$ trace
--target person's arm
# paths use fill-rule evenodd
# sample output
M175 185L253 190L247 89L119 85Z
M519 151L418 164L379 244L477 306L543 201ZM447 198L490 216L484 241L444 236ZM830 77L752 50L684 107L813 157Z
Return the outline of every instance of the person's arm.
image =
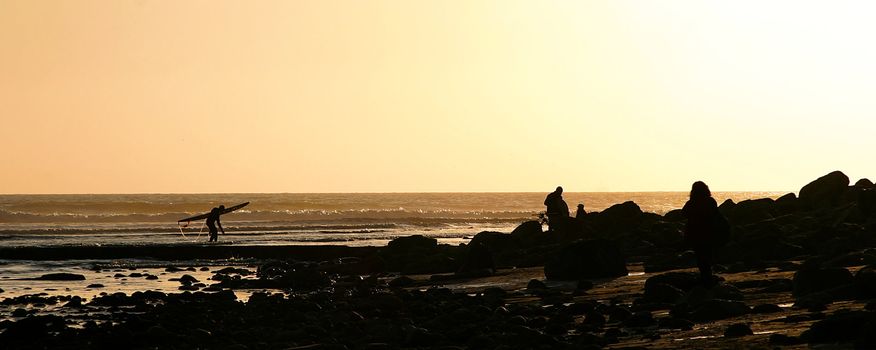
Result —
M217 221L217 224L223 235L225 234L224 229L222 226L221 222L217 217L216 223Z

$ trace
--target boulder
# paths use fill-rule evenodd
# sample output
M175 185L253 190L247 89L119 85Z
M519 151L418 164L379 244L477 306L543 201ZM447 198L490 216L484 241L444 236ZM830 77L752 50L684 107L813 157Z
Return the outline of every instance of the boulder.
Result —
M815 209L833 207L838 205L849 185L850 180L846 175L839 171L834 171L815 180L804 186L799 192L799 201L808 208Z
M854 282L862 297L868 298L872 298L876 297L876 266L872 265L867 265L859 270L854 277Z
M847 311L845 312L838 312L812 324L812 326L801 334L801 338L809 343L825 343L848 342L853 341L859 336L861 327L874 319L873 313L865 311Z
M744 200L735 205L728 216L729 220L735 225L743 225L757 222L773 218L775 202L769 198L764 198L762 199Z
M741 337L750 335L754 334L749 325L742 323L737 323L731 325L726 328L724 333L724 337Z
M625 276L628 272L625 260L616 243L602 239L580 240L563 247L557 255L546 263L544 269L546 278L554 280L577 280L593 278L601 278Z
M431 251L437 248L437 239L426 237L422 235L411 235L413 236L401 237L394 239L388 243L386 249L389 254L403 254L421 251Z
M811 268L798 271L795 273L792 281L793 285L793 295L798 298L811 293L819 292L829 290L844 285L851 284L854 279L852 274L846 268Z
M490 250L484 242L472 242L468 247L465 257L462 264L457 272L463 274L475 271L489 271L490 273L495 272L495 264Z
M643 212L637 204L631 201L628 201L623 203L614 205L597 214L595 222L599 229L611 232L618 232L630 230L639 225L643 218Z
M657 303L674 303L684 296L684 292L676 287L663 283L653 283L650 285L646 285L644 296L645 301Z
M859 180L852 186L856 187L861 188L869 188L874 187L874 183L868 179L867 178L863 178Z
M750 309L743 302L718 299L713 299L703 303L690 314L690 319L695 322L707 322L739 316L749 313Z
M547 235L542 230L542 223L538 221L528 221L521 224L511 232L511 237L516 244L522 247L534 246L544 244Z
M657 285L663 284L671 286L683 292L689 291L701 283L699 279L699 274L694 272L670 272L650 277L645 282L645 295L649 295L649 291L653 291Z
M779 215L783 215L795 212L798 210L798 199L795 193L788 193L775 200L775 208Z
M64 273L53 273L49 274L45 274L39 277L29 279L32 280L40 280L61 281L69 281L86 280L85 276L80 274Z
M502 251L517 248L512 238L512 235L498 232L484 231L475 235L469 243L469 247L477 245L482 245L492 251Z

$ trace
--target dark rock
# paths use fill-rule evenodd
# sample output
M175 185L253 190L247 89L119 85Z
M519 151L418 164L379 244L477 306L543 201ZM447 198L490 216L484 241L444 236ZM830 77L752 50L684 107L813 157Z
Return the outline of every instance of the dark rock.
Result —
M434 250L437 246L437 239L426 237L422 235L411 235L413 236L401 237L394 239L388 243L386 248L389 254L405 254L413 252Z
M138 272L136 272L129 274L128 277L136 278L140 278L143 277L143 274Z
M468 246L465 258L461 266L457 272L462 274L485 270L491 272L495 272L495 264L491 252L486 243L482 242L474 242L474 239ZM482 232L477 235L486 234L490 232ZM498 233L499 234L505 236L504 234Z
M742 337L752 335L754 334L749 325L742 323L737 323L729 326L725 329L724 333L724 337Z
M854 185L854 187L867 188L869 188L874 187L874 183L868 179L866 178L862 178L857 181Z
M601 230L613 232L619 232L632 229L639 225L643 218L643 213L640 207L632 201L628 201L623 203L614 205L597 214L595 222Z
M870 322L874 319L873 313L865 311L847 311L835 313L822 320L813 323L812 326L801 334L801 338L809 343L828 343L853 341L859 334L861 326Z
M22 347L21 344L28 344L27 348L32 348L30 342L47 337L50 333L62 331L67 328L63 318L55 315L43 315L39 316L30 316L20 320L8 326L4 332L0 336L0 340L4 341L3 347L17 348ZM12 344L20 344L17 346L12 346Z
M579 280L576 286L576 291L584 291L592 289L594 286L593 282L592 282L588 280Z
M628 272L625 261L617 244L607 240L595 239L597 240L579 240L563 247L557 256L547 262L544 268L546 278L557 280L574 280L626 276Z
M528 221L521 224L511 232L511 238L518 246L525 247L531 247L545 244L547 235L542 230L543 228L541 222L537 221Z
M196 283L200 281L196 279L196 278L190 275L186 274L185 274L178 279L180 283L187 284Z
M858 288L863 298L876 298L876 265L869 265L862 268L855 274L854 279L855 286Z
M395 278L387 284L391 287L405 287L413 285L415 281L409 277L405 276L401 276L396 278Z
M179 272L184 271L184 270L178 267L174 266L169 266L171 267L168 267L163 271L168 272Z
M769 338L769 343L775 345L797 345L805 343L803 340L797 337L780 334L771 334Z
M150 274L145 277L146 280L155 280L159 279L158 276L152 275Z
M14 317L24 317L28 315L28 313L26 309L20 308L18 308L14 310L11 315Z
M722 300L718 299L712 299L704 302L690 314L690 319L695 322L706 322L734 317L740 316L749 313L750 309L743 302L737 301Z
M651 313L647 311L640 311L633 314L627 319L622 323L627 327L648 327L653 325L656 323Z
M619 306L612 306L607 309L605 313L608 317L608 322L613 323L624 322L631 318L633 314L627 307Z
M527 286L527 290L542 290L547 289L547 287L543 282L536 279L533 279L528 282Z
M668 285L678 289L684 292L688 291L701 284L698 273L692 272L670 272L647 278L645 284L645 293L648 294L649 290L653 290L657 285L662 284Z
M834 288L842 285L851 284L854 279L851 273L846 268L831 268L819 269L806 269L798 271L794 274L793 281L793 295L797 298L811 293L823 291Z
M744 225L761 221L773 218L774 208L774 200L767 198L760 199L744 200L736 204L728 216L731 222L736 225Z
M693 330L694 323L688 320L674 317L668 317L658 320L658 328L665 329L670 329Z
M648 284L646 281L644 297L647 302L668 303L673 303L684 297L684 291L681 290L671 285L664 283L654 283Z
M86 280L85 276L80 274L64 273L54 273L50 274L45 274L39 277L33 278L29 280L41 280L62 281L73 281Z
M799 192L799 201L807 207L813 209L833 207L838 205L848 187L850 180L846 175L839 171L834 171L815 180L804 186Z
M95 289L102 288L106 287L102 284L97 283L93 284L89 284L86 288L93 288Z

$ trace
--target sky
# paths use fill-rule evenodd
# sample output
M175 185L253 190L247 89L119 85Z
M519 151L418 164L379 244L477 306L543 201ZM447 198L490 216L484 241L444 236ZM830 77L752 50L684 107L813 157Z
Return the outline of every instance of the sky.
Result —
M686 191L695 180L706 181L714 191L794 190L835 169L853 178L876 177L876 42L876 3L836 1L585 1L373 0L213 1L86 0L80 1L0 0L0 193L420 192L519 191L550 192L557 184L572 192L627 191Z

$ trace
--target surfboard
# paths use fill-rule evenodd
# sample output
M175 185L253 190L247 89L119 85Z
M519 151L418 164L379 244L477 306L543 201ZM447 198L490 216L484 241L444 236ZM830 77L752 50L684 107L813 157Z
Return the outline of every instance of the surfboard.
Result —
M208 213L201 214L183 219L179 220L178 219L178 223L183 222L187 222L206 219L210 215L209 211ZM246 202L237 205L226 208L224 210L220 215L227 214L247 206L251 202Z

